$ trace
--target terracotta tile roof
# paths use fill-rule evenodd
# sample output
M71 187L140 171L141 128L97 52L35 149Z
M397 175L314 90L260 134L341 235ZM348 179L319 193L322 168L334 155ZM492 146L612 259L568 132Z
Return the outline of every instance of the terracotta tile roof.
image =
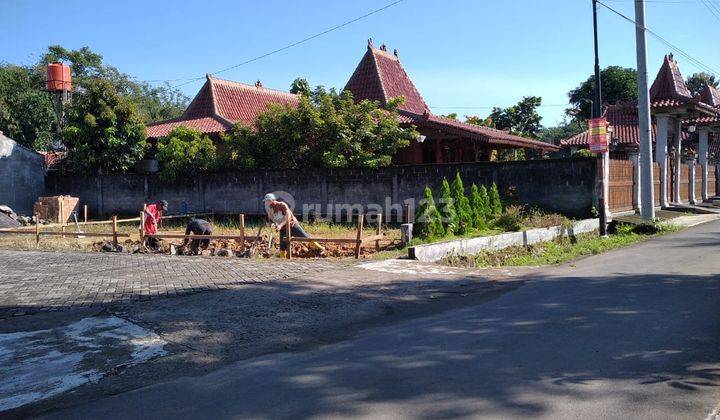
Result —
M720 108L720 93L717 89L706 82L701 90L700 95L700 100L704 103L711 106L716 108Z
M369 41L368 49L344 88L352 92L356 100L366 99L380 102L383 106L387 105L388 101L399 96L404 96L406 102L400 106L400 110L420 115L424 113L428 108L425 102L395 54L388 53L385 49L375 49Z
M650 98L652 103L661 103L669 100L671 104L692 102L694 98L685 83L677 63L674 59L672 54L664 56L664 61L650 89Z
M182 125L199 130L204 133L214 133L226 131L239 121L251 127L256 116L265 110L269 104L274 103L296 106L299 102L299 96L294 94L265 88L260 85L256 86L220 79L208 75L205 83L183 114L177 118L148 125L148 138L162 137L175 127Z
M184 119L181 117L175 119L149 125L147 128L147 138L157 138L166 136L171 130L179 126L183 126L194 129L206 134L211 134L224 132L230 129L232 125L221 119L213 116L214 117L203 117L191 119Z
M626 145L639 145L640 132L638 124L637 106L633 104L617 104L606 107L604 114L612 130L611 138L619 144ZM587 130L574 136L560 141L561 146L565 147L580 146L580 147L587 146L589 142L589 135ZM652 135L652 140L654 143L656 136L656 126L653 120L651 125ZM689 136L688 132L683 131L682 136L683 141L687 140Z
M543 142L513 135L503 131L461 122L432 114L421 95L403 67L396 53L389 53L383 45L379 50L373 46L369 40L367 50L343 90L349 90L357 101L366 99L380 102L385 107L390 99L400 96L405 96L405 103L399 107L399 119L401 124L413 124L419 127L429 127L452 132L458 135L481 140L492 144L546 150L559 150L557 146Z
M513 147L519 147L552 151L559 150L559 147L552 144L528 138L513 135L505 131L463 122L440 116L429 113L420 117L416 117L415 124L419 127L428 127L445 131L471 138L481 140L492 144L503 145Z

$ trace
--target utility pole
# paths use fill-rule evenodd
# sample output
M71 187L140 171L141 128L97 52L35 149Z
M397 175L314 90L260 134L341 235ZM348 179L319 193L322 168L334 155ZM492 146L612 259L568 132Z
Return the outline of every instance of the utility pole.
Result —
M600 69L599 58L598 35L597 12L597 0L592 0L593 12L594 45L595 61L594 73L595 81L595 96L592 108L592 118L600 118L602 115L602 91ZM607 236L607 222L605 188L605 163L604 161L606 153L598 153L597 160L598 172L600 181L599 184L599 230L600 236Z
M640 156L641 208L642 221L649 222L654 221L655 217L653 181L653 169L651 135L651 126L650 103L648 84L645 21L645 15L644 0L635 0L636 43L637 65L638 105L639 128Z

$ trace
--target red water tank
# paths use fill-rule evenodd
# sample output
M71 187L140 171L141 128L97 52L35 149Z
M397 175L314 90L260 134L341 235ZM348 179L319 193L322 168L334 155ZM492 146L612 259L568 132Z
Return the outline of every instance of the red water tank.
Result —
M47 79L46 86L49 91L72 91L72 84L71 71L70 67L66 64L58 62L48 64L46 73Z

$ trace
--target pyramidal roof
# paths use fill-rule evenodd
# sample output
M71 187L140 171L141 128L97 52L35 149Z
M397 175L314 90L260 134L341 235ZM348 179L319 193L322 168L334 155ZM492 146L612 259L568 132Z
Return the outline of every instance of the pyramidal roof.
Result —
M366 99L380 102L382 106L386 106L389 100L401 96L405 97L405 101L399 108L400 110L418 115L422 115L428 111L428 107L424 100L403 67L396 52L389 53L384 45L379 48L373 47L372 40L368 40L368 49L344 88L352 92L356 100Z
M226 131L236 123L240 122L251 127L255 117L266 109L269 104L274 103L297 106L300 96L286 92L265 88L259 82L254 85L250 85L222 79L207 75L205 83L188 107L180 117L148 125L148 137L155 138L167 135L174 127L181 126L197 129L204 133L216 133Z
M666 102L670 105L693 101L693 96L686 85L677 63L671 54L665 56L664 61L650 89L650 98L652 103Z
M703 87L700 92L700 100L704 103L716 108L720 108L720 92L713 86L706 82L705 82Z

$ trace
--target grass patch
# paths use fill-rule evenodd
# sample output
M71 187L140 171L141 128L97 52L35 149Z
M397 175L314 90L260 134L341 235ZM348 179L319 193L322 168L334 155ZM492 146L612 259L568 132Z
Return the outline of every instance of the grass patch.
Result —
M575 238L564 237L551 241L525 246L508 247L502 250L482 252L472 256L455 256L444 259L442 263L447 265L467 267L531 266L559 264L583 256L599 254L614 249L630 245L650 238L679 230L676 226L668 225L660 225L651 230L646 227L635 227L628 225L620 225L614 233L605 238L598 237L596 232L576 236Z

